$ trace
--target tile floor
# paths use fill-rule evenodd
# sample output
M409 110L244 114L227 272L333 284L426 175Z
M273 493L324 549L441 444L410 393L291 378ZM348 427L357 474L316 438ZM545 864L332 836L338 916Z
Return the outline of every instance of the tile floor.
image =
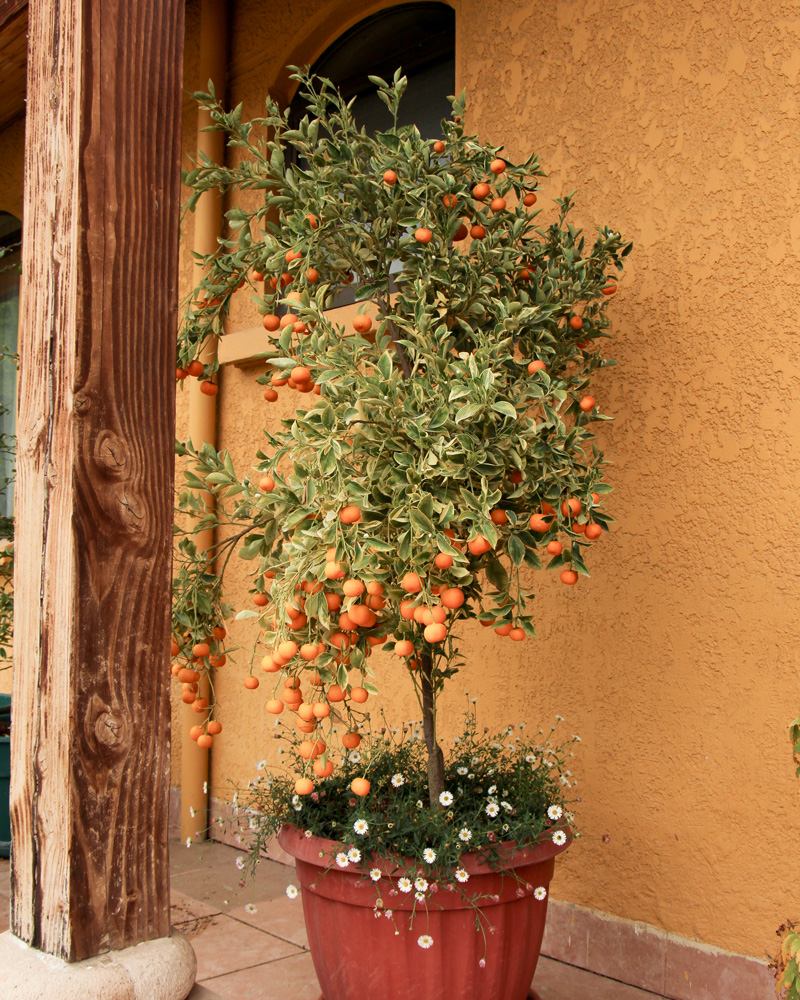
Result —
M187 848L177 842L171 842L172 924L189 938L198 956L197 983L188 1000L319 1000L319 990L307 945L300 902L287 899L284 888L294 880L293 868L264 860L254 881L241 889L235 861L238 851L216 842ZM663 1000L658 995L542 957L533 983L542 1000ZM8 927L8 861L0 858L0 932ZM256 904L254 913L245 909L248 903Z

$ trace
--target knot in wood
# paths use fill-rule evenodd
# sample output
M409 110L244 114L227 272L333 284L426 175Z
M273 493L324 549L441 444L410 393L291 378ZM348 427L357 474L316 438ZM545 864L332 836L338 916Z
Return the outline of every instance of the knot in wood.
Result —
M89 394L80 390L79 392L75 394L73 404L75 412L79 415L85 415L91 407L91 400Z
M126 746L128 741L128 728L125 718L119 713L109 709L100 713L96 718L94 729L96 738L101 749L106 749L112 751L118 751Z
M128 444L120 437L111 431L103 430L98 435L95 441L94 452L95 462L103 474L110 478L121 478L126 475L129 467L130 451Z

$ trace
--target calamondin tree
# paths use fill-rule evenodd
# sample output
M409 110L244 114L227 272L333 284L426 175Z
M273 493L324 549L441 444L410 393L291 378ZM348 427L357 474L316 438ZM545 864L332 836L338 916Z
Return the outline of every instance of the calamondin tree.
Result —
M355 797L370 793L370 758L346 759L360 742L359 725L374 687L369 658L377 647L398 657L419 700L431 813L453 805L437 733L437 698L458 667L464 624L473 618L512 642L534 636L529 571L547 567L571 587L587 572L585 554L608 527L602 460L592 428L606 417L590 390L591 375L609 364L599 349L608 335L606 309L630 245L607 227L589 240L570 223L571 197L559 199L549 214L536 208L540 165L535 155L517 164L465 131L463 94L435 141L395 122L406 80L373 80L396 125L371 136L356 126L350 107L327 82L297 73L309 112L295 127L271 99L263 117L244 122L239 108L227 114L211 94L197 96L229 137L237 160L227 167L202 162L185 177L196 198L210 188L230 193L229 236L206 262L206 276L187 304L180 334L178 378L197 374L214 393L215 366L199 362L201 345L221 333L233 295L253 294L273 342L260 377L266 402L297 392L296 415L264 431L264 444L250 469L235 469L228 454L181 445L191 467L185 503L204 517L200 490L211 490L228 535L218 546L217 571L235 545L254 570L253 608L242 613L262 620L255 663L276 686L265 707L276 715L294 712L303 737L293 795L310 795L341 768ZM222 655L210 633L216 600L198 617L185 593L202 575L210 593L219 594L219 576L204 564L183 573L177 596L176 643L196 674L214 671L212 657ZM345 326L329 311L346 291L354 296L358 312ZM187 543L186 558L202 562Z

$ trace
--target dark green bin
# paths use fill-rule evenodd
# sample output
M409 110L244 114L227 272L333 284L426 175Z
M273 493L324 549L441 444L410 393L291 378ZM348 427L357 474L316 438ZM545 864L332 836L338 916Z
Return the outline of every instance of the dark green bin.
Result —
M0 857L9 857L11 843L9 801L10 777L10 742L11 696L6 694L0 694Z

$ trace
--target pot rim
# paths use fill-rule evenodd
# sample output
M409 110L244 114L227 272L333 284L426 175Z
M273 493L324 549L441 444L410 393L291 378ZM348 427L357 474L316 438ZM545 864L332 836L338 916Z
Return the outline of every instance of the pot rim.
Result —
M378 868L383 875L398 878L419 866L415 863L402 867L385 860L373 857L369 866L363 862L345 869L337 867L332 855L351 846L358 846L355 838L348 844L314 835L307 837L302 829L292 824L285 823L278 833L278 840L281 847L294 858L321 868L361 877L369 872L370 868ZM483 852L471 851L461 855L460 864L470 875L493 874L546 861L565 851L575 838L568 826L564 831L568 838L562 846L552 842L552 834L543 834L533 847L517 848L515 842L502 842L497 845L504 863L500 868L490 867ZM320 853L329 854L330 858L320 857Z

